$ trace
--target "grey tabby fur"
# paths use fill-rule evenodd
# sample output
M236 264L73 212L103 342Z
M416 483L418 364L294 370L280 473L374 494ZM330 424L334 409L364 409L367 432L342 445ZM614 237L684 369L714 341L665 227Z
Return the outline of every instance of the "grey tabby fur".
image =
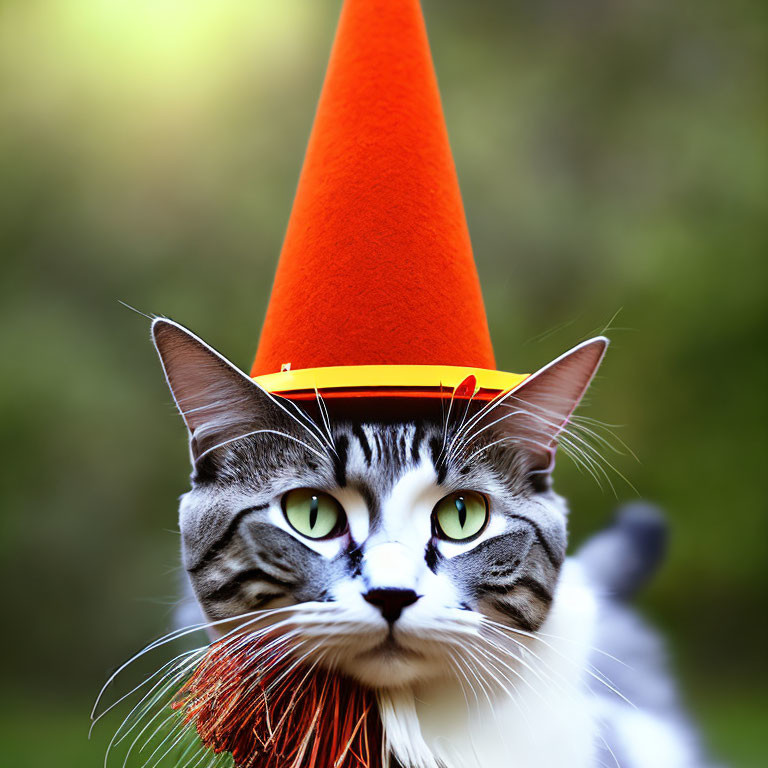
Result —
M184 564L197 606L208 620L226 619L259 609L307 604L308 628L338 669L375 688L422 685L450 666L457 650L450 636L467 616L533 638L549 616L566 556L566 507L549 482L555 446L602 358L606 341L598 339L575 348L491 410L451 402L447 410L404 421L390 418L347 419L318 401L315 419L291 403L268 394L197 338L170 320L155 320L152 332L169 384L190 433L192 488L183 498L180 513ZM579 558L599 600L597 653L590 660L597 672L587 679L609 709L627 707L624 698L673 724L688 757L668 765L702 768L705 763L666 674L659 640L623 602L652 572L663 548L663 527L654 512L638 508L626 511L613 527L586 545ZM423 526L412 534L401 533L412 499L430 509L436 499L459 488L480 491L489 498L492 516L488 532L470 544L439 543ZM318 488L335 495L348 510L351 531L339 542L309 542L286 525L278 501L289 489ZM370 605L363 621L358 615L361 596L374 589L410 590L425 596L388 627ZM639 768L654 764L637 755L605 716L592 764ZM411 759L408 744L392 748L404 768L431 765L428 749Z

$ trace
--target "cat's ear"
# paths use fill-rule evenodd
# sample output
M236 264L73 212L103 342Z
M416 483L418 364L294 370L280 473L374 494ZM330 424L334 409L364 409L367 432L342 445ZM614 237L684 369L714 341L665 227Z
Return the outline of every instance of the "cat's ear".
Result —
M524 380L521 384L500 401L502 407L489 412L487 417L494 425L494 431L502 434L501 440L508 439L521 448L529 455L531 470L548 472L552 469L558 438L566 427L573 412L583 397L603 358L609 342L606 337L596 337L578 345Z
M190 437L190 450L193 464L214 448L260 430L288 434L297 432L295 406L265 391L244 373L195 335L177 323L163 318L157 318L152 323L152 339L159 355L170 390L188 429Z

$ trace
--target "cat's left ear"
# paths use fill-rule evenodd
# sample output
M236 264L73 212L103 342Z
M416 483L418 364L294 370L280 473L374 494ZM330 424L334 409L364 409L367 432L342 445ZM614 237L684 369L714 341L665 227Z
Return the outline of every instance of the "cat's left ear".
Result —
M532 471L549 472L553 467L558 438L566 427L573 412L580 402L604 357L609 342L607 338L601 336L583 342L527 378L517 387L501 399L498 407L492 409L484 419L493 432L500 435L499 440L508 440L529 456L529 465Z
M246 436L261 433L277 435L300 443L306 437L313 445L320 442L308 421L291 402L270 394L198 337L179 324L164 318L156 318L152 325L152 339L159 355L170 390L189 431L191 459L194 465L206 455L227 444Z

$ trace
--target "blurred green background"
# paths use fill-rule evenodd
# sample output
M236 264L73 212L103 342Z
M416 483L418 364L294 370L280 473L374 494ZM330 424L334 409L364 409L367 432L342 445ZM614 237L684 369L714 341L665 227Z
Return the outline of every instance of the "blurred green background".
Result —
M187 486L186 440L149 342L147 321L120 306L118 300L183 321L243 368L252 358L338 14L339 0L0 0L0 293L2 514L0 520L4 614L0 763L13 766L100 766L111 722L86 742L89 703L110 669L169 626L178 590L176 498ZM643 610L666 634L685 696L715 754L731 767L765 765L766 521L766 186L766 6L762 1L568 0L423 0L433 51L500 368L530 371L609 323L614 344L584 413L612 424L641 459L611 458L642 495L667 509L672 537L669 559L642 599ZM607 522L617 498L562 459L557 487L571 498L574 543ZM618 498L633 498L632 488L614 476Z

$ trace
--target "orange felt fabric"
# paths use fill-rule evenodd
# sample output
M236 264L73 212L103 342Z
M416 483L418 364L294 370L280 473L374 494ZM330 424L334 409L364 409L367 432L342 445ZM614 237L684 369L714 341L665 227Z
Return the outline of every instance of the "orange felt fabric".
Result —
M372 364L424 364L469 366L492 369L496 367L461 198L445 125L419 0L345 0L273 286L273 290L251 375L277 372L285 362L293 368Z

